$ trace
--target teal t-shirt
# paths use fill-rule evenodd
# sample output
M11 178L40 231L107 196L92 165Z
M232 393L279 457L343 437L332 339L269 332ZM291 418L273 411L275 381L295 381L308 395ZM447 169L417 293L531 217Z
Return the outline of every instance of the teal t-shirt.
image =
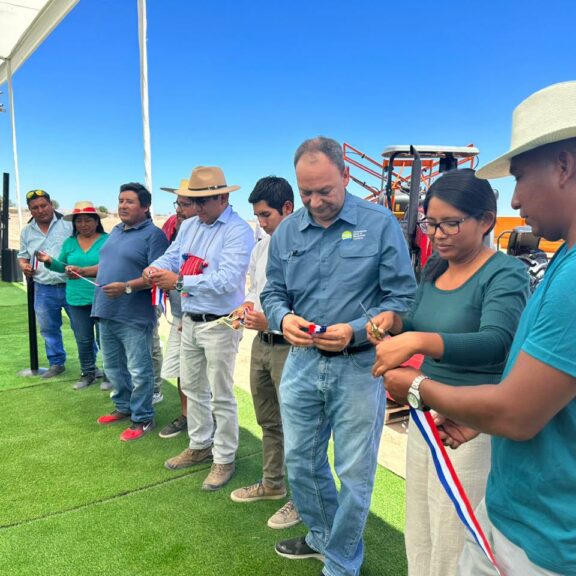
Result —
M493 256L462 285L454 290L439 290L432 281L422 281L410 312L403 319L403 331L435 332L441 335L444 345L444 354L440 360L426 358L422 366L423 373L437 381L456 386L495 383L500 382L506 358L511 346L515 331L529 294L529 279L526 266L517 259L497 251Z
M522 548L533 563L548 570L567 576L576 576L576 400L572 400L533 439L521 442L493 436L492 443L492 464L487 487L486 501L490 520L510 541ZM565 244L551 262L541 283L530 300L521 319L509 356L504 376L509 372L521 351L554 368L576 378L576 298L574 291L576 276L576 249L568 250Z
M67 238L62 246L61 252L57 260L52 261L51 269L58 272L63 272L66 265L72 265L82 267L89 267L99 264L99 254L100 250L108 238L108 234L103 233L86 252L80 246L75 236ZM68 278L66 286L66 299L69 305L78 306L92 305L94 297L95 286L84 280L80 279L73 280ZM95 277L89 279L95 282Z

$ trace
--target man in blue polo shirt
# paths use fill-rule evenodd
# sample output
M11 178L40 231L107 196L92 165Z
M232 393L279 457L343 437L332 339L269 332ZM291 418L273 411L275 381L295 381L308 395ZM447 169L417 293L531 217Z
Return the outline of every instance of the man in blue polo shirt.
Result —
M284 367L279 393L284 434L286 465L294 502L309 531L306 537L278 542L276 552L287 559L325 558L323 574L327 576L358 576L363 559L363 532L369 510L386 402L386 393L379 379L371 376L374 349L367 340L362 304L373 314L386 310L405 312L410 306L416 287L406 243L399 224L389 210L347 193L350 172L345 165L341 146L332 139L320 137L305 141L296 151L294 162L299 191L304 207L280 224L271 239L267 271L267 283L260 297L271 330L280 331L293 346ZM339 494L326 456L331 433L334 439L335 467L341 486Z
M41 377L46 379L54 377L65 371L66 352L64 348L61 329L63 307L68 313L68 306L65 296L66 275L54 272L45 267L43 263L37 261L37 269L33 265L35 253L40 250L57 259L65 239L72 235L72 224L63 220L62 215L55 212L49 194L43 190L32 190L26 194L26 200L33 219L21 232L18 261L24 275L34 280L34 307L40 330L45 342L46 353L50 367Z
M485 498L476 511L502 573L508 576L576 576L576 363L574 349L576 338L576 300L574 293L576 266L576 80L553 85L531 95L514 110L511 151L478 170L477 177L496 178L511 175L517 180L511 204L532 228L534 234L554 241L565 240L550 263L544 277L524 310L510 351L502 382L498 385L448 386L427 378L421 379L417 371L403 367L385 373L385 382L390 392L399 400L404 400L410 390L411 403L430 406L450 419L443 426L447 444L456 447L481 431L493 435L491 467ZM492 576L497 573L474 540L469 539L461 556L458 573L462 576ZM382 373L378 361L374 373Z
M100 259L92 315L99 319L101 345L106 373L113 386L111 397L115 405L115 411L99 418L98 423L106 425L131 418L131 426L122 432L120 440L131 441L139 438L154 428L154 412L152 404L154 384L154 373L151 353L153 333L156 317L149 286L141 278L143 269L166 250L169 244L163 232L152 223L149 212L151 193L139 183L131 183L120 186L118 214L122 222L115 226L100 253Z

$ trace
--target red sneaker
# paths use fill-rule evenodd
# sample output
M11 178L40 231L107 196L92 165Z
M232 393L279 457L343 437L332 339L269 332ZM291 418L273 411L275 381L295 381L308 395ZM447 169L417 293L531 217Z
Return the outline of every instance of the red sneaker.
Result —
M154 419L146 422L132 422L131 426L122 432L120 436L121 440L126 442L136 440L140 438L155 428L155 424Z
M111 413L100 417L96 420L100 424L111 424L125 419L130 418L130 414L122 413L116 410Z

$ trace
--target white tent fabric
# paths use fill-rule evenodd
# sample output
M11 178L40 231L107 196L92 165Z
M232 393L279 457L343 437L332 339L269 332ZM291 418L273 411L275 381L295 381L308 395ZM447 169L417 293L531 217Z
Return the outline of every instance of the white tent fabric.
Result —
M18 0L18 2L0 0L0 84L7 81L12 132L12 140L19 228L23 227L20 191L20 181L16 133L16 126L12 80L12 75L40 45L79 0Z
M78 0L24 0L10 1L0 0L0 60L0 85L8 79L7 60L11 61L12 75L19 68L53 30L72 8L77 4Z
M12 76L17 70L67 15L80 0L0 0L0 84L8 82L14 165L16 185L16 194L19 213L19 225L22 230L20 187L13 92L12 85ZM148 189L152 192L152 178L148 96L147 33L146 0L138 0L138 22L140 54L140 72L144 145L145 182Z

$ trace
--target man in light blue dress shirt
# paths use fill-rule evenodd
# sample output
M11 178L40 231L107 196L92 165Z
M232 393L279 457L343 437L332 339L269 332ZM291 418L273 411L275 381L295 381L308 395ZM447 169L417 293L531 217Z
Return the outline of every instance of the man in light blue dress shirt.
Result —
M355 197L346 191L349 175L340 145L333 140L319 137L303 143L296 152L295 163L298 186L304 207L280 224L271 239L267 272L268 283L261 295L261 301L271 330L281 330L285 338L293 345L285 365L280 386L280 401L284 431L286 464L294 501L309 531L305 538L296 538L277 543L275 552L289 559L314 558L324 560L323 575L328 576L358 576L363 558L363 532L369 509L386 401L382 380L371 376L374 350L367 340L361 302L373 316L383 310L403 312L409 308L416 287L406 243L398 222L388 210ZM327 456L328 442L332 434L334 441L334 466L342 487L338 494Z
M201 487L205 490L217 490L227 483L234 472L239 433L236 401L233 392L233 373L241 332L216 322L237 308L244 300L244 291L247 271L254 240L253 232L249 225L234 212L228 201L230 193L238 190L239 186L227 186L222 169L215 167L196 167L192 173L186 194L196 205L197 217L184 221L175 240L163 256L154 261L144 272L142 277L164 289L176 289L181 291L183 316L180 366L181 388L187 398L187 419L190 444L182 453L166 461L165 467L174 470L213 460L211 471ZM216 421L215 432L212 413Z
M46 355L50 366L41 378L52 378L65 371L66 354L63 343L61 328L62 324L62 309L69 310L65 295L66 275L54 272L45 267L43 263L37 261L37 269L34 265L36 251L42 251L54 258L58 258L64 241L72 235L72 224L63 220L62 215L55 212L50 196L43 190L32 190L26 194L27 204L33 218L21 233L18 259L23 275L34 280L34 307L40 330L45 342Z

